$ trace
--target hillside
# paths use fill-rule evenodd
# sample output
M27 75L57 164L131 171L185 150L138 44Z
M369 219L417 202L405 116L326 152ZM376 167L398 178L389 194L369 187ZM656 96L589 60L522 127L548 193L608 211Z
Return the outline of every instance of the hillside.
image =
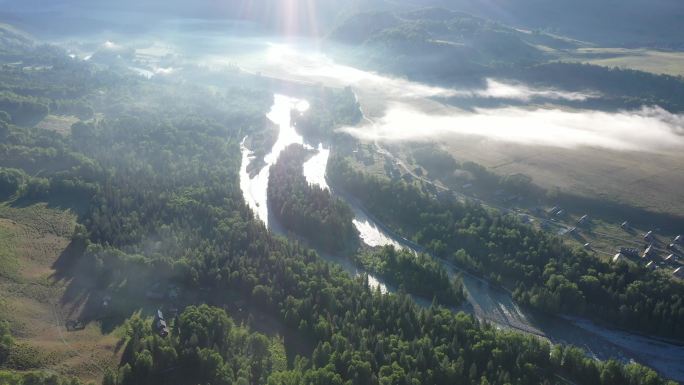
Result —
M435 3L445 4L454 9L461 9L478 15L523 28L543 30L602 45L636 47L655 47L677 49L684 49L684 35L681 30L681 21L684 17L684 11L679 0L629 0L625 1L609 0L598 1L586 0L561 0L552 2L541 0L497 0L485 2L474 0L461 0L449 1L439 0Z
M521 30L491 20L442 8L422 8L417 10L399 13L385 12L361 13L351 17L334 29L328 37L328 47L344 46L344 49L329 49L332 55L355 66L435 85L459 88L486 88L488 79L504 79L509 82L593 95L585 100L554 100L553 104L561 104L576 108L604 110L637 109L643 106L659 106L671 112L684 111L684 80L680 77L652 73L626 68L619 68L579 63L573 56L588 49L589 44L543 32ZM449 102L465 108L498 105L490 99L456 95Z
M460 12L437 8L423 8L413 11L399 13L383 12L362 13L351 17L330 33L329 40L352 46L359 62L384 70L420 79L443 79L464 81L502 64L527 64L550 59L549 49L563 49L576 46L574 42L539 33L522 32L495 22Z

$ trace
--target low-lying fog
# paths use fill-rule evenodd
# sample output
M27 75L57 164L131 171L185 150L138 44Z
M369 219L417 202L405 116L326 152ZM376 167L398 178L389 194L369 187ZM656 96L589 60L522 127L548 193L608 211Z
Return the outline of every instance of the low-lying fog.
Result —
M486 79L486 87L479 89L457 89L434 86L395 77L387 76L337 63L325 54L300 50L284 44L269 44L265 51L241 57L236 60L242 68L269 75L313 82L339 87L349 86L368 92L385 94L392 99L402 98L453 97L465 98L470 97L528 101L534 98L577 101L581 101L598 95L589 93L571 92L549 89L541 89L518 84L513 84L493 79ZM222 62L227 63L234 62L236 58L223 58L213 57L212 63Z
M432 86L362 70L333 62L331 58L319 53L305 53L285 45L269 45L253 70L267 74L335 86L351 86L356 90L373 96L374 102L383 101L385 110L376 121L357 127L346 127L341 130L363 139L393 141L412 141L433 140L448 135L474 135L512 143L573 148L587 146L622 151L667 152L684 148L684 116L670 113L658 107L646 107L632 111L608 112L536 106L528 107L477 108L470 112L446 106L426 112L417 107L417 99L434 97L485 98L524 102L536 99L579 101L600 96L595 93L568 92L551 89L542 89L488 78L484 89L457 89ZM257 62L252 59L239 64L248 68Z
M344 127L343 131L363 139L390 141L416 141L433 140L450 135L474 135L519 144L540 145L565 148L575 148L581 146L599 147L613 150L658 152L684 149L684 117L670 113L660 108L643 108L637 111L628 111L613 113L597 111L510 107L489 109L477 109L472 113L445 107L439 114L423 112L406 103L391 103L383 117L374 122L358 127Z
M601 97L597 92L569 92L553 89L544 89L498 79L486 79L484 87L479 89L459 89L429 85L360 69L338 63L317 49L317 43L308 41L277 41L261 38L223 37L213 31L193 31L172 41L147 40L148 47L137 45L135 59L131 68L147 77L173 75L186 64L205 66L217 70L238 67L242 70L263 75L336 87L350 86L365 97L361 100L374 105L373 122L359 127L345 127L344 131L360 138L389 141L419 141L439 139L449 135L473 135L510 143L574 148L581 146L597 147L621 151L667 152L681 151L684 146L684 116L670 113L653 105L632 111L610 112L572 109L551 106L554 102L577 101ZM432 101L428 112L424 102L430 98L450 98L498 99L504 107L492 108L475 108L467 111ZM108 41L100 45L99 50L113 49L122 50L120 43ZM200 39L200 45L188 43ZM505 106L507 100L517 106ZM528 107L521 107L521 103L529 103ZM179 30L174 36L184 35ZM536 104L540 99L545 105Z

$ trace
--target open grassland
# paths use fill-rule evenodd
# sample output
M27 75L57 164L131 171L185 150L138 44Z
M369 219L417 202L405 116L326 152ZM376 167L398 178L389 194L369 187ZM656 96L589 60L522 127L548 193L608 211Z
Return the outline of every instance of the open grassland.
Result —
M666 74L676 76L684 76L684 52L663 51L644 49L602 48L580 48L562 59L572 61L576 61L609 67L616 67L628 69L632 69L659 74Z
M566 149L540 146L520 145L464 136L450 138L445 141L445 149L461 162L470 160L483 165L500 175L506 175L518 173L529 175L535 184L552 191L559 190L568 194L635 207L646 211L684 217L684 202L681 198L684 184L684 154L616 151L593 148ZM624 218L624 220L636 220L633 218Z
M16 342L7 365L11 368L20 370L43 369L78 377L84 380L100 380L105 368L114 367L118 361L117 345L119 330L104 336L98 323L91 323L84 330L68 332L65 327L66 320L78 315L79 307L77 303L63 300L68 281L55 279L55 265L69 247L71 235L76 224L75 217L71 212L48 208L43 203L17 208L5 204L0 206L0 318L9 321Z

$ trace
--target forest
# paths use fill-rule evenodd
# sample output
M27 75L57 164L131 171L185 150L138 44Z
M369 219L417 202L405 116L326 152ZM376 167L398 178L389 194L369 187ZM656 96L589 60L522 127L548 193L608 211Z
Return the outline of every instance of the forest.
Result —
M601 98L580 102L574 102L576 106L585 108L615 110L620 109L639 109L643 106L659 106L673 113L684 111L684 78L669 75L655 74L630 69L610 68L587 64L560 62L538 63L525 66L502 68L498 71L500 76L514 79L518 81L545 86L558 87L565 90L576 91L596 90L601 93Z
M313 154L300 145L293 144L284 150L275 164L270 169L267 194L271 210L280 223L287 229L311 241L313 245L329 252L338 252L354 248L358 241L358 235L352 223L354 215L349 207L341 200L331 195L330 191L319 186L309 184L302 173L303 163Z
M226 384L265 384L271 373L285 370L287 365L284 348L281 340L271 339L266 336L235 324L222 309L202 305L197 307L189 305L171 324L174 334L168 338L162 338L150 327L150 323L139 317L133 317L127 321L126 329L129 340L124 353L123 364L118 373L108 373L102 385L167 384L172 381L176 384L187 384L196 383L221 385Z
M278 138L278 129L271 121L264 117L264 128L254 132L245 139L245 146L251 150L254 158L247 167L247 171L252 177L266 165L264 158L268 153Z
M499 330L468 315L439 306L419 307L406 293L384 294L369 288L363 277L353 278L306 247L271 234L246 205L239 190L240 143L246 135L263 129L263 116L269 109L273 95L259 78L236 72L218 91L181 82L148 80L127 72L70 60L62 50L31 56L30 49L22 54L37 65L59 62L64 66L31 71L2 68L1 88L19 95L40 90L46 106L61 100L87 100L98 118L75 123L65 135L9 121L0 148L3 186L12 206L42 201L77 213L79 225L73 233L71 263L84 266L80 276L67 276L72 290L93 301L90 290L107 290L119 314L100 326L105 330L125 326L124 362L105 376L104 384L156 384L172 376L176 384L341 384L564 384L568 380L584 384L667 384L652 369L633 363L624 365L614 361L595 361L578 348L551 344L534 336ZM596 288L602 294L586 298L586 308L608 301L606 315L625 309L627 321L636 322L631 306L652 305L642 299L656 283L662 284L658 295L676 300L681 289L629 266L608 267L562 247L556 240L545 238L505 217L494 216L479 207L438 205L406 185L392 185L351 173L337 160L336 179L348 178L349 186L377 216L400 224L408 216L423 229L414 231L414 238L447 258L455 241L462 243L473 261L495 267L498 263L520 278L519 297L539 306L578 306L569 300L581 290ZM186 294L177 301L181 316L171 321L170 335L166 340L150 333L151 314L135 315L146 304L140 293L153 281L178 285ZM221 308L234 306L242 300L294 337L281 343L278 337L250 331L250 325L238 326ZM0 380L13 385L76 384L74 380L2 364ZM681 335L682 310L654 306L654 313L644 312L663 335ZM282 181L302 193L286 192L304 205L307 194L319 194L324 210L340 210L326 195L284 175ZM285 157L283 171L301 166L304 155L295 149L292 158ZM81 285L85 278L96 277L97 288ZM678 322L668 329L664 316ZM307 347L297 354L294 341ZM10 334L18 328L10 323Z
M429 256L423 253L417 255L407 250L397 250L392 246L386 246L377 251L356 254L353 258L365 268L382 277L390 284L401 287L409 293L428 299L432 299L445 306L452 307L460 305L465 299L462 283L458 278L451 279L444 267Z
M415 186L399 180L393 181L363 174L352 168L344 158L332 157L328 166L328 176L334 185L340 185L359 199L372 214L432 252L435 256L452 261L472 272L514 289L514 298L522 304L551 313L582 315L624 328L675 338L684 338L684 284L634 263L609 264L589 255L584 251L568 248L559 238L546 234L520 222L516 217L488 210L476 203L434 199Z
M355 15L340 24L330 33L329 40L347 46L342 57L358 66L381 71L440 86L466 86L470 88L484 88L487 79L491 78L562 90L585 92L598 96L581 101L569 101L553 100L554 103L584 108L605 110L636 109L646 106L657 105L671 112L684 111L684 80L680 77L564 61L563 53L581 47L583 43L540 30L526 32L503 24L466 13L439 8L424 8L405 12L368 12ZM487 106L494 102L490 99L457 96L448 98L450 103L465 107L476 105Z
M334 129L344 126L350 126L359 123L362 117L358 101L351 87L346 87L339 90L327 88L322 88L316 92L310 93L311 107L305 114L295 110L291 111L292 121L298 132L304 136L311 144L316 145L321 142L329 143L335 134Z

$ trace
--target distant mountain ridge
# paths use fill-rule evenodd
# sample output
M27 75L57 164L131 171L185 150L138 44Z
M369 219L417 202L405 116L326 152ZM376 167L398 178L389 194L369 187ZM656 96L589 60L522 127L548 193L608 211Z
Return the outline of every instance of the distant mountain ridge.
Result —
M100 0L0 0L0 20L8 21L29 30L31 25L49 29L54 33L75 33L96 29L147 29L157 20L165 18L216 19L237 19L253 21L272 31L308 35L324 35L348 17L358 12L381 11L404 12L411 9L423 7L439 7L466 12L473 15L527 30L540 30L606 46L649 47L684 49L684 32L680 26L684 16L684 3L678 0L488 0L351 0L342 2L334 0L236 0L226 1L204 0L120 0L115 2ZM108 16L126 14L126 16L107 20Z
M3 51L15 50L20 48L24 48L30 46L34 44L33 40L27 35L23 32L19 31L13 27L6 24L0 23L0 50Z
M500 38L507 35L529 46L547 46L557 49L577 48L578 42L539 31L528 31L512 28L501 23L464 12L437 7L426 7L399 13L387 11L365 12L354 15L338 26L330 33L330 37L335 40L351 44L361 44L370 42L392 29L405 31L412 30L414 34L407 33L407 37L414 38L416 33L436 42L474 45L478 43L486 43L471 40L480 38L489 33L495 34ZM483 49L489 48L484 45Z
M684 49L684 30L681 25L684 18L684 3L680 0L501 0L492 0L484 2L480 0L437 0L433 2L454 9L459 9L515 26L530 29L539 29L606 46L644 47Z
M441 79L458 76L465 80L472 78L475 73L481 74L486 67L515 64L530 64L550 59L549 51L576 47L579 43L540 32L521 31L502 24L463 12L433 7L429 7L405 12L376 12L360 13L351 17L332 31L329 36L329 40L345 44L357 53L358 60L375 67L412 77L421 78L428 76Z

